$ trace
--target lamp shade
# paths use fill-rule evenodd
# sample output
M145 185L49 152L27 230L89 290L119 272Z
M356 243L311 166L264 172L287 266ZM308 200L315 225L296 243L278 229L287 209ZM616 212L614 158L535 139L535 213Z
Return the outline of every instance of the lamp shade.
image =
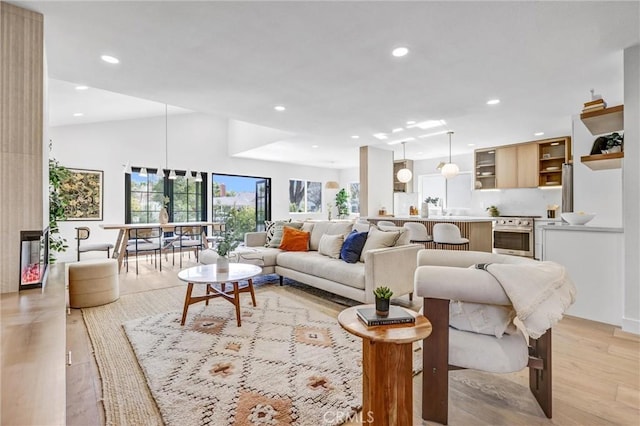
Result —
M335 181L327 181L325 185L325 188L328 189L339 189L339 183Z
M177 177L175 171L176 170L170 170L170 172L168 178L171 180L175 180Z
M139 176L144 177L148 176L147 170L146 167L142 167L139 172Z
M402 168L404 169L400 169L397 173L397 178L401 183L405 183L409 182L412 178L412 171L406 168Z
M196 173L194 181L197 182L202 182L202 176L201 172L196 172Z
M443 166L441 170L441 174L447 179L450 179L456 177L459 173L459 168L456 164L452 163L448 163Z

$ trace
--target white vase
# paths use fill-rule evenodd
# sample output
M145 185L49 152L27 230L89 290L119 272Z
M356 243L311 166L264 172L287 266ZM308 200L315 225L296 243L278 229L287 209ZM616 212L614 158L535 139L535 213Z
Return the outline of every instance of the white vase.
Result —
M217 258L216 265L216 272L219 273L227 273L229 270L229 261L228 257L224 256L221 256Z
M159 214L159 221L161 224L165 224L168 223L169 219L168 213L166 209L167 208L162 207Z
M421 217L424 218L428 218L429 216L429 205L430 204L422 202L421 213Z

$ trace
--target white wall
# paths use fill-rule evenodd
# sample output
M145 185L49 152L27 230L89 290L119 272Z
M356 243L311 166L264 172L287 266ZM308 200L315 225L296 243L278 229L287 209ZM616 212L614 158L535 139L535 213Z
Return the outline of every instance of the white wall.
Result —
M640 257L640 45L636 45L624 51L624 153L623 185L624 207L623 219L624 225L624 277L625 301L623 323L623 330L640 334L640 262L637 261Z
M374 216L378 214L378 211L384 207L389 214L393 211L393 151L377 148L370 146L364 146L360 148L360 176L361 202L360 209L363 216Z
M96 241L115 241L118 232L101 230L100 223L124 223L124 181L123 166L128 160L132 166L143 166L155 168L165 165L165 117L150 118L51 128L50 135L53 141L52 155L64 166L74 168L104 170L104 180L103 221L71 222L62 222L60 228L70 247L65 254L57 256L60 261L75 259L75 227L83 225L91 228L91 240ZM272 178L272 218L325 218L327 213L309 214L290 214L288 210L289 202L288 196L289 178L296 178L324 182L328 180L338 180L340 172L336 170L229 157L227 153L227 120L201 114L185 114L168 117L168 166L175 169L267 177ZM101 257L103 253L88 253L86 257Z

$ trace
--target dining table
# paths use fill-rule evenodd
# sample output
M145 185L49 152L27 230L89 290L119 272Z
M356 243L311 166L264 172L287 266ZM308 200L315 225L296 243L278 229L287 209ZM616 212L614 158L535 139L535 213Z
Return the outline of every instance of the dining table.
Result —
M211 227L213 232L224 230L224 222L200 221L193 221L191 222L148 223L108 224L99 225L106 230L119 230L118 234L112 255L112 258L118 260L118 269L121 269L129 239L129 234L131 230L138 229L157 229L163 232L174 232L176 228L189 226L201 228L202 242L204 249L209 247L206 230Z

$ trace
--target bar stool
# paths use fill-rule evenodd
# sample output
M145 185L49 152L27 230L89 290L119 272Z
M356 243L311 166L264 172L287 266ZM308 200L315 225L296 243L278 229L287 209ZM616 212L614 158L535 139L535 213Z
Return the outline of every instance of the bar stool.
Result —
M468 250L469 239L461 237L461 233L459 228L455 224L447 223L436 223L433 228L433 240L437 249L439 244L441 245L445 244L459 246L466 246Z
M406 222L403 226L409 233L410 242L413 243L423 244L427 249L427 243L433 241L433 239L428 233L426 226L421 223L415 222Z
M379 226L388 226L395 227L397 226L394 222L382 220L380 221L378 221L376 225Z

